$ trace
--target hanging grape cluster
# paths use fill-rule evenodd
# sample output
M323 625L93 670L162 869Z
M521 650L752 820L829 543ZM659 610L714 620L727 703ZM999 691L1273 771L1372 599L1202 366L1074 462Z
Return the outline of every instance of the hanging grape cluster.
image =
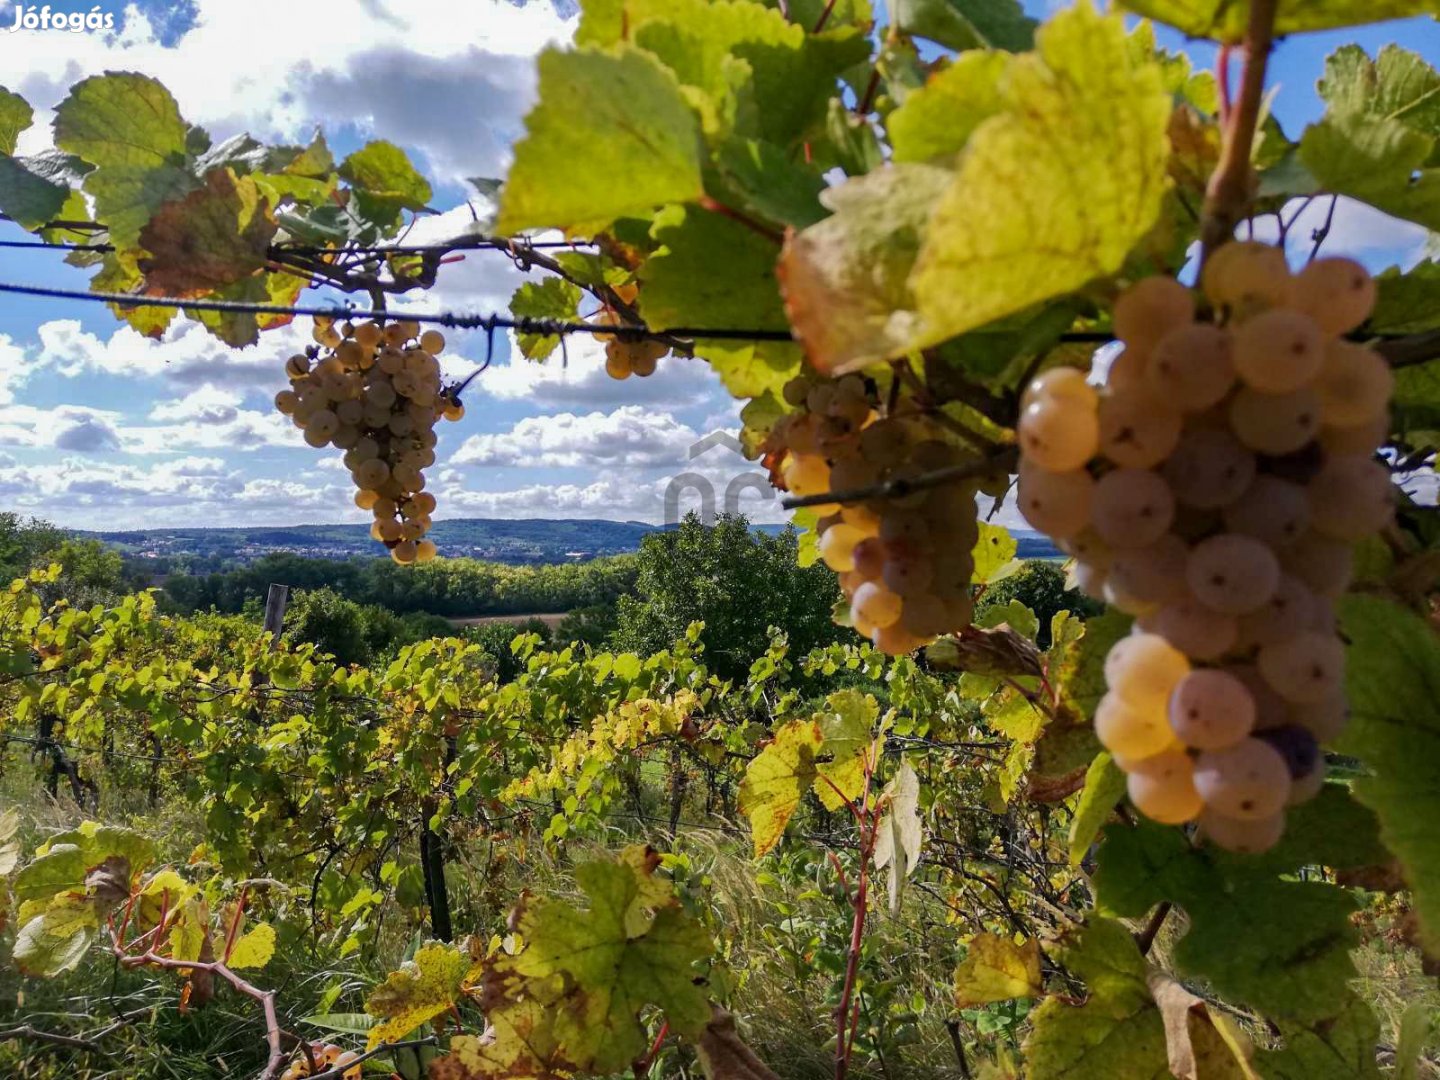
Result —
M333 446L344 451L344 462L357 486L356 505L374 513L371 536L387 546L394 561L402 565L427 561L436 556L436 545L425 538L437 501L426 490L423 470L435 462L436 421L461 419L464 409L454 393L443 389L438 359L446 341L437 330L421 332L418 324L404 319L384 326L377 322L336 325L329 319L317 319L314 330L315 347L289 358L286 368L292 387L276 394L275 407L303 430L306 442L313 447Z
M937 636L969 626L973 613L973 550L978 538L976 495L980 481L960 481L898 495L818 505L819 556L836 574L848 600L853 627L885 652L896 656L913 651ZM784 399L796 410L783 416L772 429L765 449L779 462L779 479L792 495L811 496L870 488L888 481L907 479L967 462L967 452L947 439L934 420L920 413L881 416L872 404L872 386L861 376L851 375L834 381L802 376L784 386Z
M630 339L624 335L612 334L605 336L606 371L609 376L621 381L631 376L646 377L654 374L658 367L658 361L670 351L668 346L652 338L635 337ZM597 321L605 325L620 326L625 324L617 311L607 305L597 317ZM616 291L627 301L633 300L636 293L632 286L627 293L623 288Z
M1375 284L1351 259L1317 259L1292 277L1281 250L1252 242L1220 248L1205 265L1200 287L1218 319L1197 321L1194 293L1168 277L1143 279L1118 298L1114 329L1123 346L1099 390L1074 368L1045 371L1026 389L1018 431L1022 454L1018 501L1025 518L1076 558L1076 576L1084 591L1135 617L1135 632L1112 649L1105 664L1108 691L1095 710L1096 734L1126 772L1130 801L1151 819L1176 824L1198 820L1202 834L1226 850L1261 852L1283 833L1285 807L1314 796L1324 781L1320 744L1337 737L1345 723L1344 654L1332 604L1351 580L1354 544L1384 528L1393 516L1393 486L1375 451L1385 437L1393 378L1383 356L1342 336L1362 324L1374 304Z

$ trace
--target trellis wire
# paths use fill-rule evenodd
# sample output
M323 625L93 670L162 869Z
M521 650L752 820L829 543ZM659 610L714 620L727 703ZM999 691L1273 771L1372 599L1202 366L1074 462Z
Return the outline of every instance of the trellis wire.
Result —
M110 303L125 308L166 308L246 314L302 316L337 319L377 319L431 324L460 329L481 329L489 333L502 328L542 336L563 336L580 333L613 335L622 339L666 338L791 342L795 340L789 330L749 328L670 327L654 329L640 325L618 325L510 316L493 313L481 314L412 312L339 305L281 305L225 300L138 296L126 293L87 291L0 281L0 293L48 298Z

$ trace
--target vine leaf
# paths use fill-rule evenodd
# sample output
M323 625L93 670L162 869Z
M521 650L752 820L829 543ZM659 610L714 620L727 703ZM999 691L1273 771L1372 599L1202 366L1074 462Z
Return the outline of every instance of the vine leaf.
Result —
M1032 1030L1023 1045L1027 1074L1033 1080L1154 1080L1167 1074L1167 1057L1163 1025L1147 988L1145 961L1129 932L1118 922L1093 916L1083 928L1066 934L1055 948L1064 966L1085 980L1091 993L1082 1005L1074 1006L1052 996L1031 1013Z
M31 126L33 119L33 110L23 97L0 86L0 154L13 155L17 145L19 135Z
M909 279L932 208L954 176L943 167L910 163L884 167L850 179L822 194L821 200L833 216L787 238L777 267L788 317L812 364L824 373L843 374L904 351L917 332L918 317Z
M1095 757L1086 773L1084 785L1072 820L1068 843L1068 855L1071 866L1079 866L1105 823L1109 819L1126 790L1125 773L1117 767L1108 753L1103 751Z
M884 791L883 798L886 810L880 822L873 855L876 870L889 869L889 901L891 914L898 916L905 883L919 862L923 846L923 825L919 807L919 777L908 761L902 764Z
M911 280L923 322L916 345L934 344L1115 272L1157 219L1167 187L1168 129L1171 105L1158 64L1138 56L1127 39L1121 16L1102 16L1086 3L1058 14L1036 34L1037 52L1015 57L1005 82L1005 109L981 124L969 139L954 180L935 206Z
M1190 928L1173 950L1174 961L1180 973L1208 980L1219 994L1254 1006L1273 1018L1322 1027L1345 1008L1355 968L1348 951L1357 938L1349 919L1357 903L1346 891L1326 883L1280 879L1273 864L1193 846L1179 830L1144 821L1133 827L1106 826L1094 880L1098 907L1107 913L1138 919L1162 899L1178 903L1190 918Z
M970 942L967 953L954 974L955 1006L959 1009L1020 998L1031 998L1040 995L1043 986L1039 940L1032 938L1018 945L1010 937L981 932Z
M755 857L762 857L776 846L805 792L817 778L815 756L822 743L821 725L812 719L794 721L780 728L772 741L748 765L739 792L739 809L750 820Z
M1338 747L1365 760L1374 772L1353 782L1354 797L1376 813L1384 846L1402 862L1427 951L1440 953L1440 839L1427 823L1440 808L1440 695L1440 644L1426 620L1388 601L1372 596L1353 596L1341 604L1342 627L1350 643L1347 667L1347 689L1352 719Z
M590 902L585 911L551 899L523 908L518 925L527 946L517 957L504 959L497 970L511 971L531 981L561 980L564 994L555 1001L554 1031L559 1047L576 1068L604 1074L621 1069L640 1055L647 1045L646 1030L637 1014L648 1004L663 1008L672 1029L683 1034L696 1035L710 1019L710 1007L695 965L711 956L714 946L705 928L683 911L670 890L653 885L654 857L632 857L613 862L591 862L576 869L576 881ZM640 927L635 918L636 905L650 907L652 914Z
M1440 87L1440 77L1419 55L1388 45L1374 62L1354 45L1330 55L1319 90L1329 106L1323 119L1307 128L1299 143L1299 158L1322 189L1358 198L1392 215L1435 228L1440 227L1440 169L1430 167L1440 129L1431 99Z
M20 970L29 975L50 977L75 968L88 950L92 933L100 924L100 917L94 905L81 896L63 895L54 899L43 913L26 921L18 933L14 944L13 957Z
M1274 31L1279 35L1362 24L1423 14L1435 14L1435 5L1429 0L1279 0ZM1121 0L1124 7L1138 14L1172 26L1191 36L1212 38L1231 43L1239 42L1244 35L1249 7L1229 0Z
M1229 1017L1209 1007L1203 999L1190 992L1170 975L1153 967L1147 974L1147 984L1161 1017L1165 1035L1169 1072L1181 1080L1206 1080L1227 1076L1242 1076L1247 1080L1259 1080L1250 1065L1251 1047L1249 1041Z
M515 160L503 190L497 228L506 235L544 225L580 233L597 229L626 214L647 213L660 204L697 199L702 193L700 128L673 75L647 52L624 45L611 53L586 48L570 52L548 50L539 57L539 103L526 118L527 134L515 147ZM583 101L585 124L576 124L576 105Z
M446 1012L455 1006L467 984L479 977L468 951L436 940L421 945L414 957L375 988L365 1002L366 1012L382 1020L369 1031L367 1047L371 1049L385 1042L396 1041L418 1026Z
M1017 0L897 0L894 9L895 28L901 32L928 39L956 51L990 48L1016 51L1029 49L1034 41L1036 23L1026 15Z
M140 243L150 254L138 261L148 287L163 295L193 296L205 294L250 276L265 266L268 247L278 229L253 179L236 176L229 168L212 169L205 177L204 186L161 207L141 231Z
M235 941L226 962L231 969L259 969L267 965L274 953L276 941L276 931L272 924L260 923L251 928Z
M575 319L582 292L579 287L561 278L552 277L539 281L525 282L517 288L510 301L510 311L515 317L566 321ZM545 360L560 345L560 337L556 335L517 332L516 341L522 355L531 360Z
M566 1062L560 1055L554 1028L554 1013L543 1003L533 998L487 1009L486 1018L488 1029L483 1036L456 1036L451 1039L448 1055L431 1063L428 1073L429 1080L549 1080L570 1075Z
M838 811L848 802L861 798L868 766L872 771L883 750L883 741L872 742L871 733L879 714L878 704L872 696L855 690L843 690L827 696L824 709L815 715L820 727L823 748L830 760L817 764L818 777L814 783L815 793L827 810Z
M187 126L172 95L158 80L136 73L108 73L75 83L66 99L56 109L54 128L56 145L94 165L145 170L184 163L187 156Z
M1001 110L1004 104L999 88L1013 58L1001 51L971 51L957 57L955 62L928 80L923 87L907 96L903 104L888 116L887 127L897 162L922 162L955 154L960 151L979 124Z
M47 222L55 219L65 205L70 193L68 188L39 174L34 167L35 159L0 156L0 210L14 219L22 228L35 229Z
M387 229L393 227L398 221L402 210L418 211L424 209L432 194L430 184L420 175L400 148L385 140L375 140L348 156L340 165L338 174L352 185L360 215Z
M776 242L725 216L695 207L673 206L663 210L655 217L650 234L661 247L640 266L640 311L647 325L657 329L679 326L740 327L785 331L789 330L776 276ZM779 391L798 369L801 352L790 342L740 342L701 338L695 342L695 353L708 360L733 396L759 397L767 390Z

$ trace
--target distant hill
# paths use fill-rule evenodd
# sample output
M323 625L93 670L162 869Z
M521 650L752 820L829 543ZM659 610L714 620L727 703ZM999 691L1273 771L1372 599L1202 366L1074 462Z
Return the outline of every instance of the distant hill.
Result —
M645 523L582 519L513 519L460 518L436 521L430 535L445 555L516 564L570 562L637 550L644 535L666 528ZM137 559L188 557L223 563L248 563L270 553L283 551L316 558L372 557L377 551L367 526L360 524L158 529L86 532L78 534L98 539ZM1046 539L1038 534L1016 530L1022 558L1043 558L1059 555ZM783 526L756 526L769 533L780 532Z

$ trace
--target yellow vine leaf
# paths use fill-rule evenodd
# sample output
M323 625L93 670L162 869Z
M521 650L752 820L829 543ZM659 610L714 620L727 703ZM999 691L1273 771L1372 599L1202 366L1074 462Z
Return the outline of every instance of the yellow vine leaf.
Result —
M1032 938L1018 946L1010 938L988 933L980 933L970 944L968 953L955 972L954 982L956 1007L961 1009L983 1004L1037 996L1042 991L1041 956L1038 940Z
M227 964L231 969L255 969L262 968L269 962L275 950L276 934L274 927L266 923L259 923L236 940L230 952Z
M750 821L756 858L766 855L777 844L806 789L816 780L815 755L822 743L820 723L812 719L794 721L777 730L773 741L749 763L740 790L739 803L741 811Z
M367 1047L372 1049L382 1043L397 1040L420 1025L448 1011L460 998L468 981L477 974L471 955L462 948L432 940L420 947L414 958L392 973L373 991L365 1003L366 1012L382 1020L369 1031Z
M1156 222L1167 186L1168 124L1172 106L1158 64L1137 55L1128 41L1121 16L1100 15L1086 2L1051 19L1037 34L1037 51L1013 59L1003 83L1005 108L978 126L963 150L954 180L935 206L911 279L922 324L916 345L932 345L1118 271L1130 251Z
M487 1009L486 1019L489 1030L482 1036L455 1036L451 1041L448 1055L433 1062L429 1068L429 1080L549 1080L569 1073L559 1071L566 1068L554 1032L554 1012L534 997Z

